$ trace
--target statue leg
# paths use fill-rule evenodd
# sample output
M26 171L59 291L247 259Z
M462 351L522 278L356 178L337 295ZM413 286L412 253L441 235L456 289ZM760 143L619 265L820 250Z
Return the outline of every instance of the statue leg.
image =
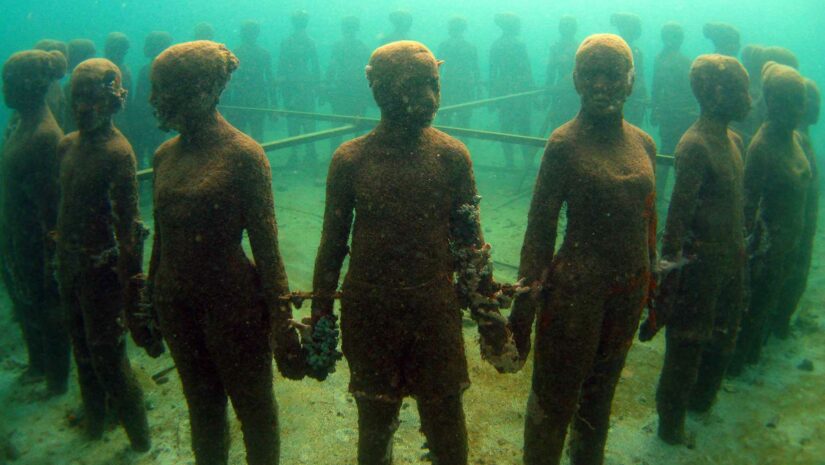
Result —
M14 313L22 332L23 338L26 348L28 361L26 371L23 376L23 381L36 380L42 380L45 373L45 359L44 350L42 342L42 331L35 323L33 316L35 310L31 304L14 303Z
M685 441L684 426L690 394L696 383L702 358L702 353L712 334L714 322L714 310L717 306L722 280L719 275L726 273L726 269L720 269L711 252L706 252L682 270L677 293L674 297L673 311L666 328L666 348L665 359L656 394L656 401L659 420L659 438L669 444L679 444Z
M672 336L668 327L665 359L656 394L656 401L659 420L658 436L665 442L669 444L680 444L685 440L684 426L689 395L692 387L696 383L702 350L701 344L697 341Z
M784 255L770 249L763 256L752 259L750 264L751 272L750 288L751 292L748 310L743 314L741 327L733 356L728 371L735 376L741 373L746 364L756 364L760 359L762 347L767 337L769 316L777 304L779 296L779 287L784 280Z
M604 461L604 450L607 439L612 401L630 347L634 337L645 301L646 286L638 286L612 293L605 302L601 324L595 331L599 340L595 358L590 365L590 371L583 383L578 401L578 410L575 414L571 431L570 451L571 465L601 465ZM640 282L646 283L647 279Z
M525 418L524 465L559 465L569 423L578 406L582 383L590 375L599 345L603 316L602 309L604 296L593 290L603 286L584 284L580 287L573 283L561 283L565 277L557 274L551 287L552 291L547 300L547 307L540 311L537 324L532 388L528 401Z
M457 394L436 401L422 400L417 401L423 433L427 439L428 446L434 457L433 463L439 465L467 465L468 455L467 434L461 394Z
M278 424L277 406L273 390L272 354L269 343L268 317L265 306L258 303L234 300L232 304L208 310L208 314L218 317L209 320L206 331L207 344L218 368L222 382L241 424L248 465L277 465L279 460L280 444ZM248 312L248 317L239 317L238 312ZM226 316L232 311L236 312L228 322Z
M744 271L741 265L735 265L728 280L720 289L720 294L715 306L714 325L713 332L710 340L703 350L697 378L690 396L688 407L691 411L704 412L709 411L713 404L720 389L734 350L744 304Z
M149 428L142 389L135 376L126 353L126 331L123 325L123 307L122 294L118 277L113 267L105 266L100 268L96 268L84 278L81 284L80 300L85 328L87 345L96 377L103 388L128 436L133 449L140 452L148 451L151 447Z
M71 348L69 335L66 326L65 312L60 303L60 298L55 284L55 288L45 290L46 295L43 301L43 339L44 369L46 378L47 388L49 395L61 395L67 392L70 369Z
M790 326L792 318L806 289L811 262L811 255L806 256L804 252L792 254L793 259L789 261L787 268L789 272L780 292L777 305L771 318L771 322L770 326L772 334L781 339L787 339L790 335Z
M358 425L359 429L358 446L358 465L392 465L392 438L399 425L398 416L402 401L390 401L371 399L364 397L355 397L358 411Z
M208 351L198 319L201 312L178 302L163 302L163 296L158 296L156 291L155 306L160 319L161 329L177 368L189 409L192 446L197 465L228 465L229 431L227 416L227 400L218 370Z
M78 374L78 379L84 411L84 418L87 435L92 439L101 439L104 431L106 411L106 393L94 370L91 352L88 346L86 336L86 328L83 314L76 288L68 282L63 282L61 292L65 310L68 320L68 326L72 342L73 352Z

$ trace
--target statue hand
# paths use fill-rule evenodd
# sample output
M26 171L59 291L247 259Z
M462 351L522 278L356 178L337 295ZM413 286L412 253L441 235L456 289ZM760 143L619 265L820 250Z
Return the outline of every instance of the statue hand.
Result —
M144 349L150 357L156 358L163 354L165 350L161 333L153 311L151 286L147 285L145 279L141 274L130 279L125 291L127 326L136 345Z
M480 339L481 358L488 362L500 373L514 373L520 370L523 364L507 320L498 313L498 308L483 309L485 308L473 309L474 318L477 322Z
M280 373L286 378L294 380L301 380L306 376L308 368L306 357L301 345L299 337L298 330L292 325L290 319L290 324L284 325L273 325L272 334L272 347L276 364Z

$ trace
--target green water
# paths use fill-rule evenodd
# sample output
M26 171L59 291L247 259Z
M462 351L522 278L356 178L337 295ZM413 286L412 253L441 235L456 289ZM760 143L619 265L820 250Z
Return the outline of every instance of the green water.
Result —
M146 63L141 51L144 34L153 30L169 30L176 42L190 40L194 25L204 20L215 26L217 41L236 47L240 22L252 18L262 23L260 44L276 57L280 41L290 33L289 14L298 7L310 11L309 35L315 39L322 72L329 61L331 44L339 38L339 18L354 14L361 19L360 38L371 48L378 46L378 36L389 29L387 14L398 7L409 10L415 18L410 36L435 50L446 37L446 21L456 13L468 19L467 39L478 47L482 80L486 80L489 48L499 33L491 17L504 9L520 14L535 81L543 84L548 48L557 38L556 25L561 14L576 15L579 25L578 40L593 32L614 31L608 18L615 11L632 11L642 16L643 34L638 44L645 54L648 81L660 46L658 31L663 22L674 20L685 26L684 52L691 57L712 51L711 43L700 34L705 21L734 23L742 33L742 44L782 45L793 50L800 60L802 74L825 84L825 42L815 39L825 26L825 15L817 0L782 3L763 0L745 1L556 1L519 0L505 4L491 0L441 2L425 0L414 2L350 0L279 1L234 1L145 0L141 2L101 0L1 2L0 56L5 57L45 37L67 40L84 36L95 40L100 51L108 31L124 31L133 41L127 61L134 75ZM696 449L667 446L656 437L655 391L664 352L664 337L633 345L615 397L606 463L612 465L764 464L789 465L822 465L825 455L825 380L820 373L825 365L825 336L822 307L825 296L825 269L820 259L825 242L819 232L808 289L799 307L792 340L768 343L762 364L736 379L726 381L711 414L689 417L687 426L695 435ZM118 426L106 433L104 442L88 443L72 420L81 403L74 377L68 395L43 401L42 387L17 384L26 356L19 330L11 318L8 297L0 291L0 425L19 451L18 465L193 464L186 404L175 372L161 385L150 377L173 364L168 354L153 360L130 345L130 355L148 401L154 448L148 455L128 453L126 436ZM355 465L357 421L355 405L347 390L349 371L343 361L324 384L307 379L299 382L276 379L275 390L281 411L282 464ZM480 359L475 325L467 318L464 333L472 385L465 396L471 465L520 465L525 405L530 388L531 362L517 375L500 375ZM515 281L529 204L532 175L503 169L500 144L461 136L471 151L482 201L482 222L486 240L492 244L497 280ZM292 288L310 290L324 207L324 191L309 174L283 169L290 149L268 152L273 169L273 188L280 231L280 246ZM401 412L401 424L394 441L396 465L426 463L414 400L407 400ZM474 110L473 129L499 131L497 117L485 108ZM230 463L245 463L239 423L233 418ZM266 123L265 142L287 137L285 119ZM825 153L823 124L811 129L818 153ZM538 137L544 114L538 107L531 115L532 135ZM333 149L327 140L315 143L322 160L327 160ZM148 196L142 197L141 214L150 224L152 207ZM814 362L813 372L796 368L804 359ZM0 120L5 121L10 113L2 106ZM338 124L318 123L319 130ZM318 112L331 112L329 106L320 106ZM655 137L656 129L644 126Z

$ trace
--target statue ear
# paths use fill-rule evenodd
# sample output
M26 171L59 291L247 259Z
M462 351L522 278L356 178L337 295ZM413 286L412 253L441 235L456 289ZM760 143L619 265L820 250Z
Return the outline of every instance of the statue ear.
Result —
M437 60L436 63L439 68L444 62L444 60Z

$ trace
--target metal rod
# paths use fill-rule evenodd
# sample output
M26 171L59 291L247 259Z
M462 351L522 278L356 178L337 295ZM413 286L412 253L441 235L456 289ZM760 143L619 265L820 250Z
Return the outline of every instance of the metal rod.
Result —
M221 105L220 109L262 112L294 117L313 119L334 122L344 122L356 124L360 122L379 122L379 118L360 116L330 114L269 108L239 106L227 105ZM541 94L547 91L543 89L478 100L452 105L444 106L439 109L440 113L493 104L508 100Z
M264 151L268 152L313 142L358 131L365 126L351 124L341 127L328 129L286 138L262 144Z
M480 106L484 106L508 100L541 94L545 94L548 90L544 89L540 89L536 90L502 96L479 100L466 102L442 107L439 109L439 113L461 110Z
M355 124L348 125L300 135L286 138L262 144L262 148L267 152L279 150L294 146L312 142L350 133L357 132L366 127ZM149 168L136 172L138 181L145 181L152 177L153 169Z
M346 116L340 115L331 115L341 120L352 123L344 126L286 138L262 144L265 151L269 152L354 132L366 129L369 123L378 122L378 119ZM504 133L474 129L437 125L433 127L455 136L472 138L539 147L544 147L547 139L538 137ZM669 165L673 165L673 155L659 154L656 162ZM140 182L152 177L152 169L145 169L137 172L137 177ZM315 115L310 112L306 115Z

